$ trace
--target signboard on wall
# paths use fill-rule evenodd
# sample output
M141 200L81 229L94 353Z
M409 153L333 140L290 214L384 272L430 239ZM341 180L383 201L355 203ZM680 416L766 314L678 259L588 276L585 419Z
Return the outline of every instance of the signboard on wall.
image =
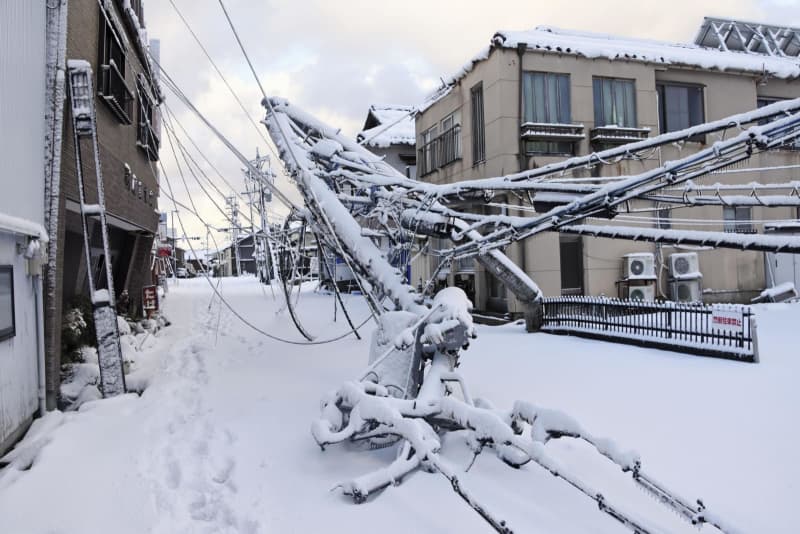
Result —
M157 290L157 286L152 285L142 287L142 303L143 309L149 316L151 312L159 311L159 302Z

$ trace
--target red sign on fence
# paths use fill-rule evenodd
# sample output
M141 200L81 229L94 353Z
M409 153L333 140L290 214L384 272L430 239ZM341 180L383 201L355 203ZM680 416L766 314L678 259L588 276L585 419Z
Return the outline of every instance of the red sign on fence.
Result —
M142 289L142 297L143 307L144 311L148 313L149 316L151 311L152 312L159 310L159 302L157 290L157 286L153 285L149 286L144 286Z
M743 329L743 308L736 306L712 306L712 330L716 330L734 333L742 333Z

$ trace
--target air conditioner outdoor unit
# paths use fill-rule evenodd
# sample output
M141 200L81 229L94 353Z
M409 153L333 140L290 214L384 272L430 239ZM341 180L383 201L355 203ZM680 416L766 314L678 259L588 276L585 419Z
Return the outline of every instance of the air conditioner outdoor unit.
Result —
M655 289L654 285L645 285L643 286L632 286L628 288L628 299L630 300L653 301L655 298Z
M693 252L687 253L674 253L669 256L669 271L672 278L676 280L695 280L703 277L700 271L699 260L697 253Z
M691 279L687 280L676 280L670 283L672 301L681 302L701 302L702 300L701 284L699 279Z
M634 253L623 256L624 262L624 278L629 279L655 279L655 262L653 253Z

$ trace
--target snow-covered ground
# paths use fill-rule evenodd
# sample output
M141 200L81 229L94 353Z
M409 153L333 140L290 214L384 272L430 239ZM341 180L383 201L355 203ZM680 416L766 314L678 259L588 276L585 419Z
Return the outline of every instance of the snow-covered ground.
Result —
M442 475L419 472L360 506L331 490L339 483L390 462L392 449L365 452L343 444L320 451L309 433L323 394L358 376L368 357L368 337L312 346L283 345L251 331L220 305L203 279L185 280L169 292L165 305L173 326L160 332L149 353L140 357L151 384L141 397L133 395L86 403L79 412L50 414L34 426L12 465L0 471L0 533L55 533L352 532L485 532L490 528L457 496ZM479 327L478 338L463 355L460 369L475 396L491 400L498 407L509 407L516 398L567 411L595 435L604 435L641 453L645 471L687 498L703 497L707 506L745 532L796 532L800 471L796 448L800 438L800 392L797 387L800 305L757 306L761 363L752 365L543 334L525 334L522 326ZM627 531L581 494L532 464L514 471L486 451L461 478L464 486L517 533L619 533ZM609 501L662 532L697 532L633 486L629 477L586 447L565 441L547 445L569 470L601 490ZM301 339L270 290L251 279L224 279L220 289L238 311L262 329L297 340ZM309 292L300 299L299 311L306 327L321 339L347 331L343 315L333 323L333 297ZM459 467L469 466L471 455L456 432L445 439L443 456ZM350 296L348 306L359 324L368 314L359 297Z

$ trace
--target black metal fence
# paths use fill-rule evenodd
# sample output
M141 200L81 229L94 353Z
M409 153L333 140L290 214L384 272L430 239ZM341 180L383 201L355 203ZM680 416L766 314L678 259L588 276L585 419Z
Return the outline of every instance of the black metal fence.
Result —
M708 305L696 303L657 302L611 299L604 297L579 296L548 298L543 303L544 312L542 330L553 333L574 335L681 352L752 362L758 361L754 315L750 307L737 305Z

